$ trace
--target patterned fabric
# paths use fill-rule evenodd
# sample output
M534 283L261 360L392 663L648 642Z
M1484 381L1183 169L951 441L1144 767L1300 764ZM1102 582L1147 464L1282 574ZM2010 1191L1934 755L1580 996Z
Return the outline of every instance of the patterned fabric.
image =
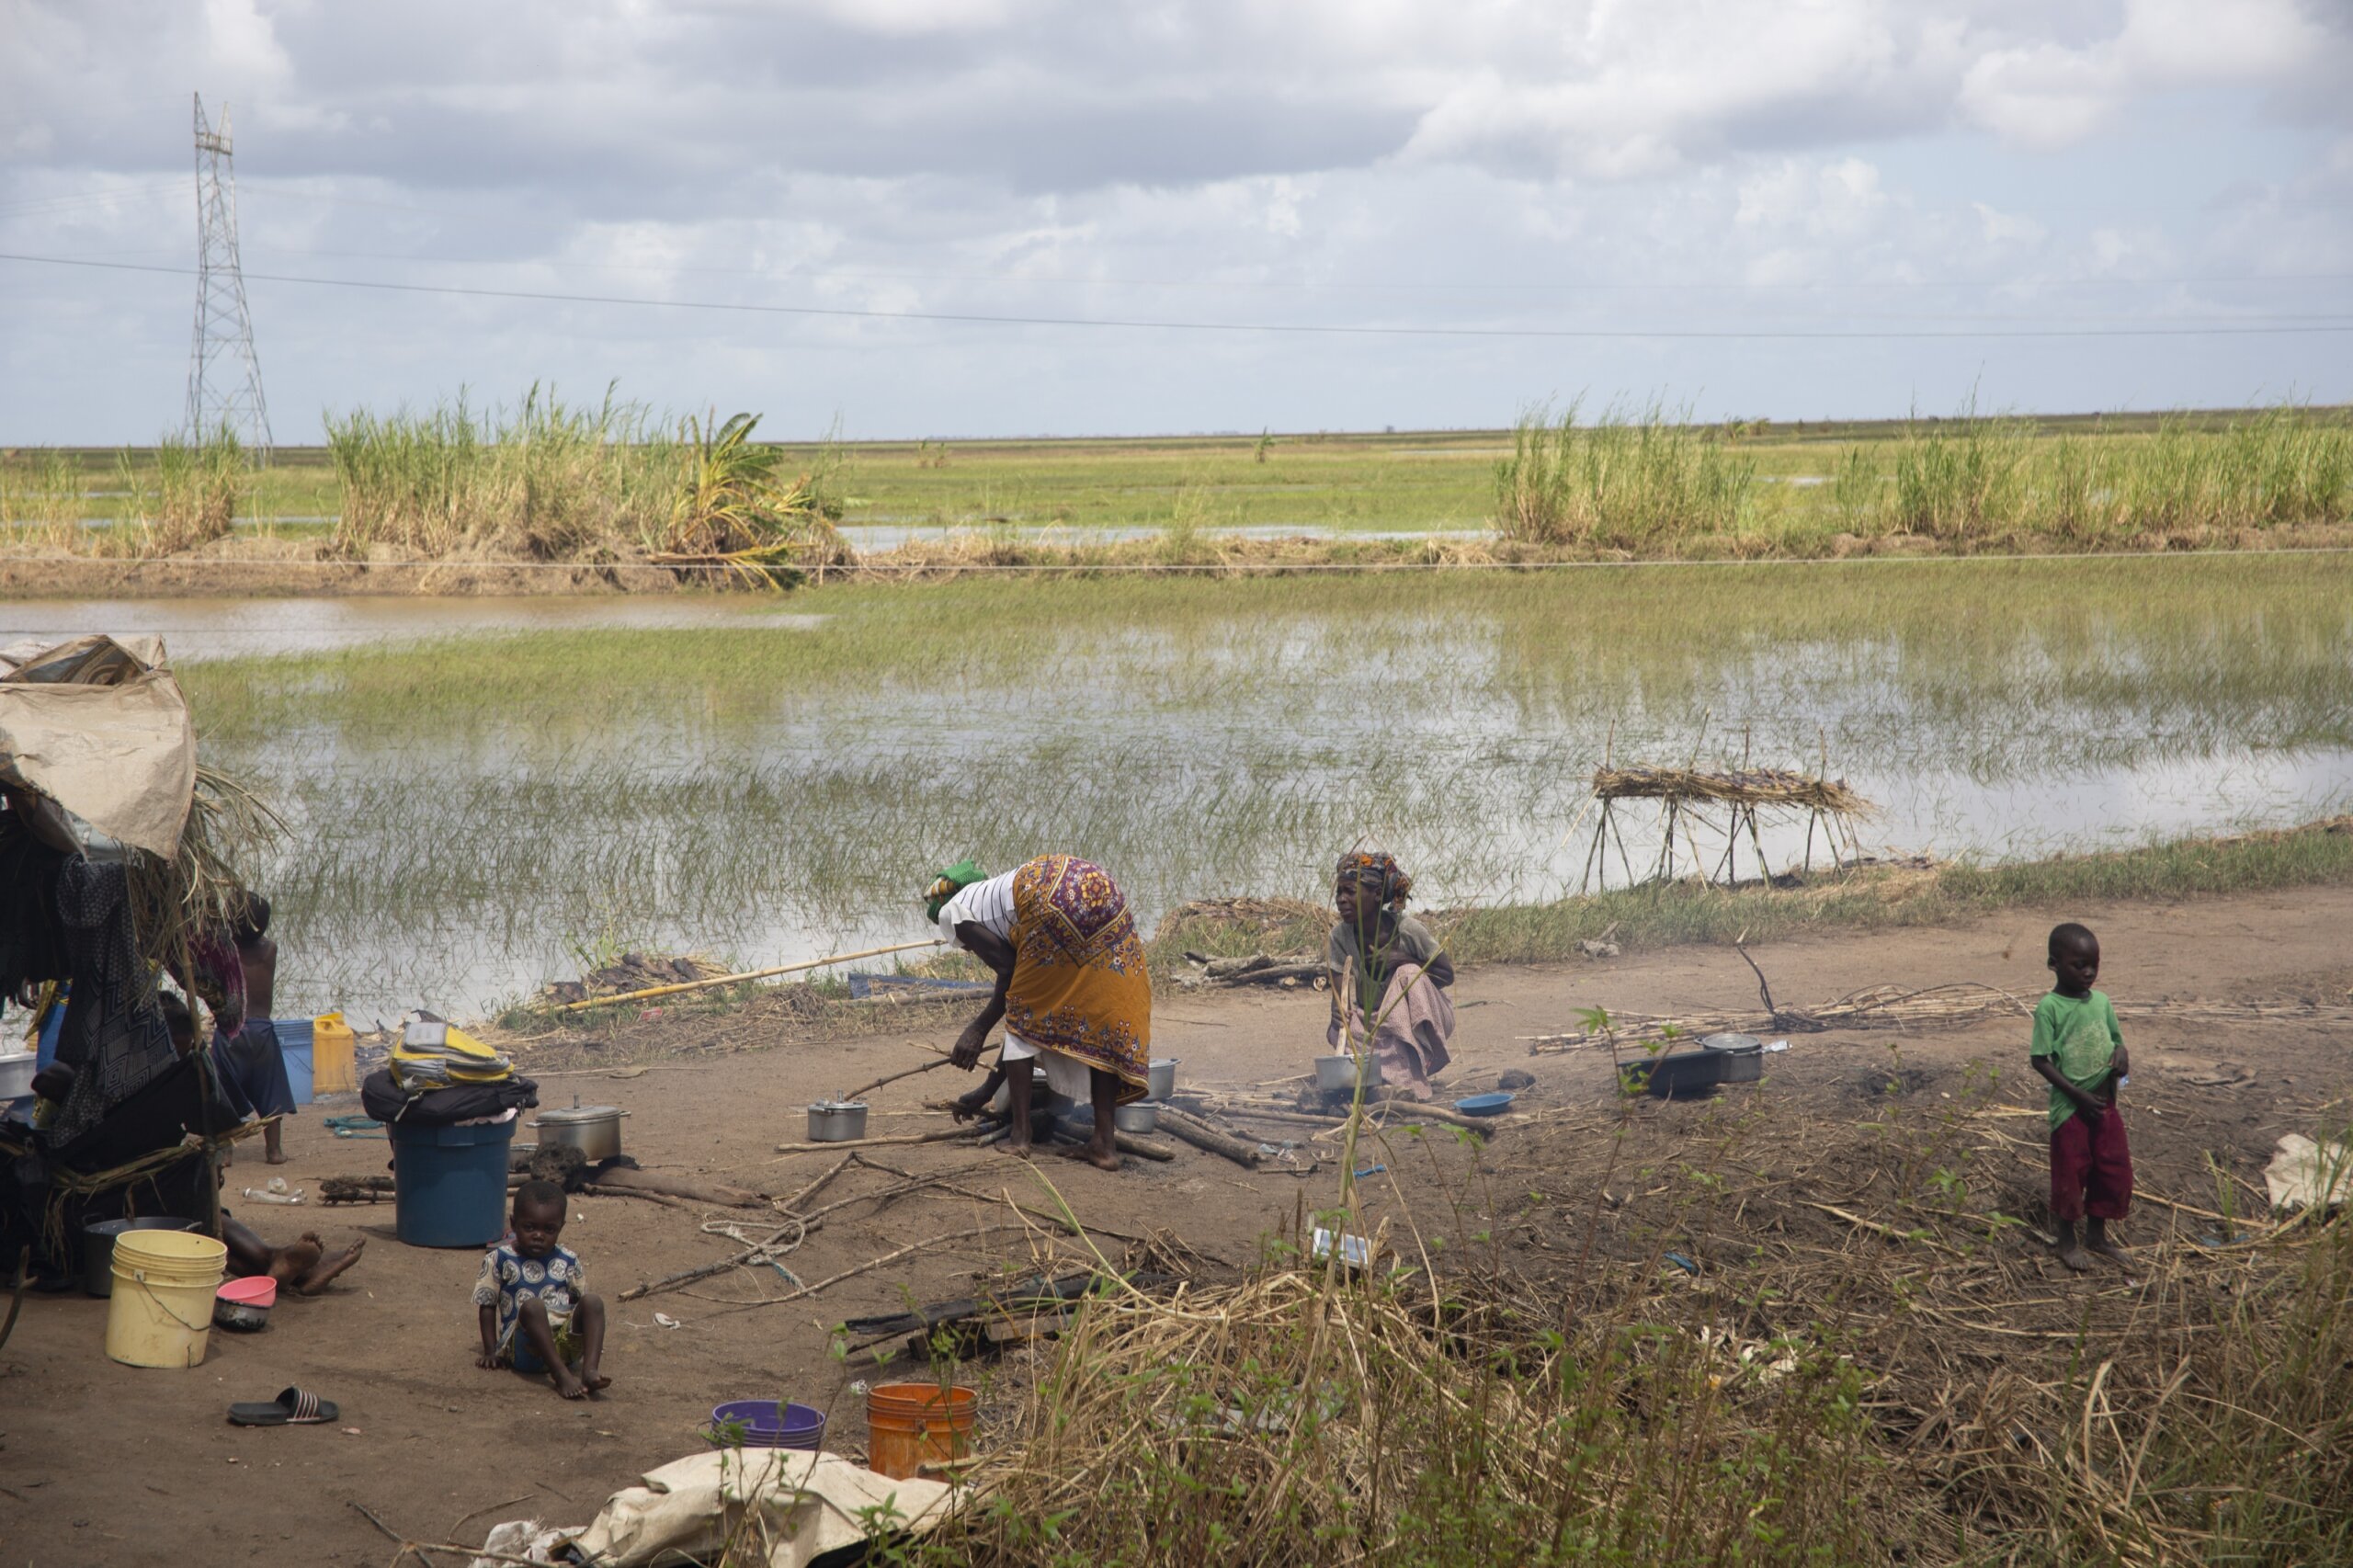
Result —
M1015 875L1015 969L1007 994L1006 1027L1010 1035L1115 1074L1120 1081L1120 1104L1142 1098L1146 1092L1151 1026L1151 991L1144 951L1124 894L1102 869L1069 855L1049 855L1029 861Z
M1414 883L1392 856L1378 852L1352 852L1340 857L1335 881L1373 886L1380 903L1388 904L1403 902Z
M153 977L139 955L129 903L127 873L123 865L63 857L54 873L54 901L64 971L73 986L55 1054L56 1062L74 1068L77 1081L48 1129L51 1146L60 1149L97 1126L116 1107L174 1068L178 1059L157 1001Z
M1331 1050L1361 1055L1369 1036L1383 1084L1404 1088L1417 1101L1432 1097L1430 1083L1451 1061L1448 1045L1456 1025L1453 1006L1445 991L1427 975L1419 962L1400 962L1389 975L1385 994L1376 1007L1345 1018L1336 1008L1326 1032Z
M244 1028L246 1007L244 971L239 950L225 930L213 930L195 938L190 945L190 986L210 1013L218 1038L234 1040Z
M585 1267L572 1251L558 1245L544 1259L521 1256L511 1244L503 1243L487 1251L472 1297L476 1307L496 1306L498 1316L497 1352L510 1357L523 1302L536 1298L545 1305L552 1331L564 1332L586 1287Z
M283 1050L271 1020L249 1018L238 1035L217 1037L211 1049L215 1070L233 1106L241 1113L264 1118L298 1114Z

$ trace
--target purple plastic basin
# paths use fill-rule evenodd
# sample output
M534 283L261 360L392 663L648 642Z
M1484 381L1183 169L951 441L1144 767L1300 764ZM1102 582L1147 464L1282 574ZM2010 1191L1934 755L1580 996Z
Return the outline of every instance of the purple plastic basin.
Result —
M746 1446L814 1451L820 1447L827 1422L824 1413L804 1404L767 1400L739 1400L720 1404L711 1411L711 1427L715 1437L731 1424L740 1424L744 1429L743 1443Z

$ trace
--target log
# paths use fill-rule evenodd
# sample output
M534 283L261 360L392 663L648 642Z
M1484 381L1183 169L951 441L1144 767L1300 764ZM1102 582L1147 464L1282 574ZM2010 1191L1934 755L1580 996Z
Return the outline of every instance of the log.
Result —
M897 1135L827 1142L806 1142L776 1146L779 1154L788 1156L811 1152L839 1152L869 1148L912 1145L945 1142L977 1136L983 1130L976 1124L920 1134Z
M1176 1137L1202 1150L1219 1154L1248 1169L1256 1170L1259 1158L1256 1146L1234 1138L1184 1112L1164 1105L1159 1114L1159 1127Z
M596 1171L592 1178L598 1187L627 1188L726 1207L767 1208L767 1199L759 1193L730 1186L701 1183L622 1166Z
M1176 1151L1168 1145L1114 1130L1114 1146L1120 1152L1160 1162L1170 1162L1176 1158Z

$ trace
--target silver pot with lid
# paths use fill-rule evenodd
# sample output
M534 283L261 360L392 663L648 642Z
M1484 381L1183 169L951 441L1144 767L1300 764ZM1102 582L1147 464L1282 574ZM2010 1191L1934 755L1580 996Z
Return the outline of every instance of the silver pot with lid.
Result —
M620 1121L630 1113L615 1106L580 1106L576 1096L574 1108L542 1108L532 1126L540 1142L575 1147L590 1164L619 1157L622 1153Z

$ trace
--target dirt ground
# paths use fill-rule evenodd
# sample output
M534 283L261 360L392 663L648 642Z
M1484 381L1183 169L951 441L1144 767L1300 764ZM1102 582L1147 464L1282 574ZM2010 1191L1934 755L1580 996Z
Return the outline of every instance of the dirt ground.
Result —
M970 1293L976 1271L1029 1267L1042 1239L1010 1231L938 1244L788 1304L779 1278L740 1271L633 1303L612 1300L626 1287L723 1256L735 1244L698 1231L707 1215L759 1227L758 1212L677 1209L620 1197L575 1197L567 1237L609 1304L611 1390L599 1401L568 1405L542 1385L472 1367L475 1253L403 1247L388 1207L315 1207L320 1178L383 1169L384 1144L327 1136L320 1115L357 1107L324 1103L290 1124L283 1171L313 1205L272 1210L236 1197L267 1174L251 1142L228 1179L229 1203L273 1240L314 1227L334 1245L366 1237L366 1257L321 1299L282 1301L263 1335L214 1334L205 1364L187 1372L121 1368L102 1355L106 1302L33 1295L0 1359L0 1561L13 1564L383 1563L395 1547L354 1505L414 1540L477 1541L490 1523L528 1515L578 1525L642 1471L699 1449L697 1429L722 1399L788 1397L831 1410L830 1448L860 1453L865 1429L852 1379L891 1376L829 1353L835 1322ZM919 1044L951 1040L961 1014L926 1006L808 1016L779 1002L726 1014L659 1011L589 1038L550 1036L521 1047L547 1105L620 1103L628 1149L650 1169L790 1194L838 1156L774 1153L802 1136L802 1106L921 1060ZM2103 937L2106 990L2119 999L2347 1004L2353 983L2353 888L2189 903L2006 915L1966 928L1817 937L1752 949L1783 1005L1813 1006L1865 986L1980 980L2030 998L2045 988L2040 937L2054 918L2086 918ZM1467 1092L1516 1067L1536 1074L1518 1108L1534 1113L1479 1152L1449 1138L1390 1142L1358 1158L1396 1166L1364 1182L1372 1224L1411 1207L1426 1229L1484 1229L1476 1213L1452 1219L1447 1194L1527 1192L1616 1117L1607 1057L1590 1049L1530 1058L1522 1038L1574 1027L1581 1007L1658 1013L1754 1009L1756 980L1730 949L1688 948L1597 963L1466 971L1449 1091ZM2128 1019L2134 1083L2124 1092L2143 1194L2214 1202L2206 1154L2253 1183L2281 1133L2316 1131L2325 1107L2353 1088L2353 1029ZM1227 1269L1249 1265L1265 1239L1335 1197L1336 1170L1251 1172L1188 1148L1168 1165L1132 1160L1116 1176L1050 1158L1032 1170L999 1153L920 1145L872 1151L873 1161L1040 1205L1046 1176L1086 1224L1133 1236L1164 1230ZM1995 1066L1994 1106L2040 1107L2019 1020L1998 1018L1899 1040L1888 1030L1797 1036L1760 1084L1701 1104L1638 1103L1632 1129L1644 1157L1691 1148L1728 1108L1793 1122L1861 1119L1890 1077L1916 1097L1974 1094ZM1237 1088L1301 1074L1322 1047L1324 998L1309 991L1164 994L1155 1018L1155 1053L1181 1057L1184 1085ZM1016 1219L1002 1201L928 1193L836 1210L785 1262L802 1280L821 1280L910 1244ZM335 1426L254 1431L225 1425L230 1401L267 1398L292 1383L341 1403ZM964 1085L950 1069L877 1090L871 1131L879 1136L949 1126L921 1103ZM1543 1215L1578 1212L1591 1195L1556 1191L1506 1237L1532 1267L1568 1244ZM2040 1183L2039 1120L2018 1116L2015 1189L2026 1207ZM2174 1245L2171 1210L2143 1204L2120 1234L2145 1250ZM891 1187L887 1174L852 1168L825 1189L825 1200ZM980 1374L1000 1408L1025 1370L1018 1356ZM2052 1266L2052 1290L2114 1292L2114 1277L2069 1278ZM2255 1070L2235 1087L2199 1086L2219 1061Z

